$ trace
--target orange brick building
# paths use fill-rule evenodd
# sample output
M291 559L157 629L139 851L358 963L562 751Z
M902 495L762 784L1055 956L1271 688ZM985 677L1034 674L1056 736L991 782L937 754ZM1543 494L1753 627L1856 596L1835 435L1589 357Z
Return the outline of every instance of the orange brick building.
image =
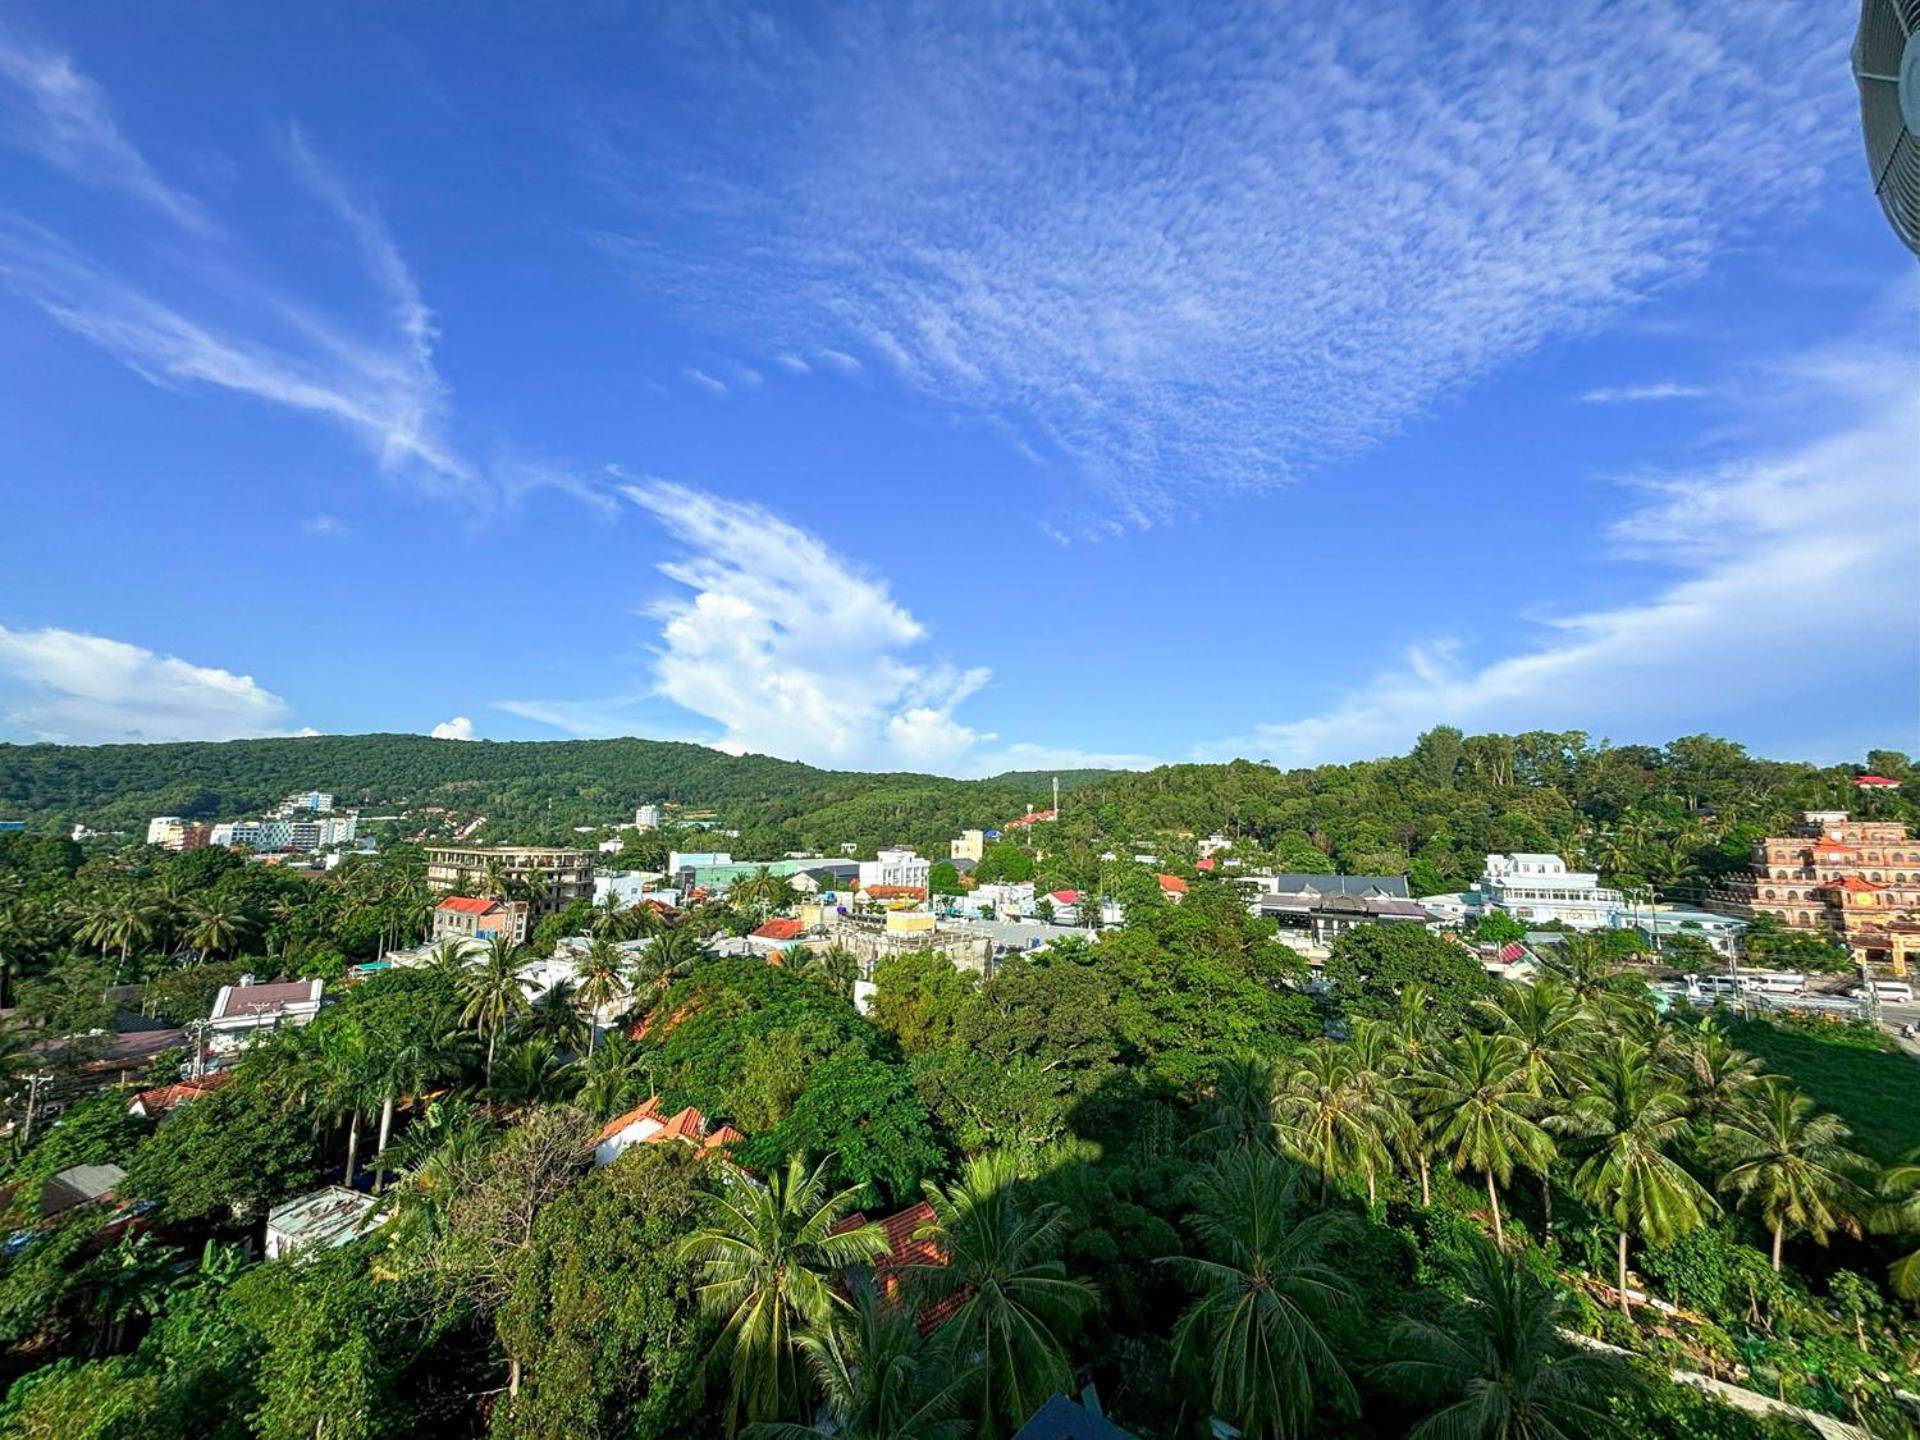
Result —
M1822 934L1845 944L1859 961L1891 964L1900 972L1909 946L1898 942L1920 919L1920 843L1898 822L1851 820L1844 811L1807 812L1801 835L1768 837L1754 843L1752 910L1772 915L1791 929Z

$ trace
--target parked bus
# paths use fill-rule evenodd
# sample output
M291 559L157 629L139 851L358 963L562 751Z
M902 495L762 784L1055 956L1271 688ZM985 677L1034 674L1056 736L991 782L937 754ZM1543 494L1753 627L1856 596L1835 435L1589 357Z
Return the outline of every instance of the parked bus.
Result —
M1689 993L1697 995L1712 996L1722 995L1737 996L1742 988L1738 980L1731 976L1704 974L1689 974L1684 977Z

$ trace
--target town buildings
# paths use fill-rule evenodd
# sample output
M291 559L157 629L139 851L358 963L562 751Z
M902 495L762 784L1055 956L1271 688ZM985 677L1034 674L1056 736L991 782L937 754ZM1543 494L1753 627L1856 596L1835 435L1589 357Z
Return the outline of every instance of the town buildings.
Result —
M1408 898L1402 877L1354 876L1282 876L1275 879L1287 883L1287 888L1263 895L1254 903L1255 914L1276 921L1277 938L1312 961L1325 961L1336 938L1358 924L1425 926L1433 922L1425 906Z
M162 816L150 819L145 843L176 852L198 849L212 843L212 829L174 816Z
M264 1241L264 1258L272 1262L301 1252L335 1248L357 1239L364 1232L370 1212L380 1203L375 1196L338 1185L331 1185L273 1206L267 1216Z
M592 898L594 891L594 852L557 847L436 845L425 847L428 890L437 895L466 894L496 874L505 884L523 890L532 921L564 908L576 898Z
M1491 909L1532 924L1559 922L1577 930L1609 929L1619 924L1626 903L1620 891L1599 886L1596 873L1570 871L1559 854L1518 852L1487 855L1483 876L1473 887L1481 914Z
M875 860L860 862L858 880L860 890L872 891L876 886L925 887L928 882L932 863L909 848L886 848L878 851Z
M239 1047L259 1031L306 1025L318 1014L322 1002L323 984L319 979L272 983L256 983L252 976L243 976L238 984L219 988L209 1016L208 1045L221 1051Z
M977 829L970 829L962 832L961 836L951 841L949 847L949 860L970 860L977 863L984 858L985 832Z
M1854 820L1844 811L1807 811L1797 834L1767 837L1754 842L1750 906L1755 913L1770 915L1791 930L1824 935L1847 947L1857 962L1887 964L1902 972L1909 945L1902 942L1920 918L1920 843L1899 822Z
M433 916L432 937L436 943L448 940L484 942L503 936L510 937L516 945L527 942L529 905L523 901L503 901L487 897L448 896L436 905Z
M638 806L635 813L634 828L641 831L657 830L661 823L661 808L659 804L649 803Z

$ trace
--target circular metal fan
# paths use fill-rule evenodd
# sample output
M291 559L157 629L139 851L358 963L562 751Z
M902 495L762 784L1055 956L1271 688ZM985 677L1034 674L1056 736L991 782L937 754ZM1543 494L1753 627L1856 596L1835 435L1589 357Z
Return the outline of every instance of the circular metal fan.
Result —
M1864 0L1851 60L1860 92L1864 136L1875 191L1896 233L1907 247L1920 255L1920 0Z

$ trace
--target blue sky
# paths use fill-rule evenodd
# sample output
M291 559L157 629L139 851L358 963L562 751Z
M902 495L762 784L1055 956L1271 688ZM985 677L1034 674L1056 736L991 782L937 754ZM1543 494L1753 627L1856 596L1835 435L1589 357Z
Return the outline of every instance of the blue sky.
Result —
M1920 413L1915 274L1867 192L1840 7L1771 0L1369 4L1302 7L792 7L530 5L518 7L13 5L0 26L0 738L97 741L395 729L504 739L639 733L842 765L982 773L1010 767L1249 757L1289 764L1391 753L1426 727L1582 729L1626 743L1712 729L1775 755L1833 760L1914 743L1920 704Z

